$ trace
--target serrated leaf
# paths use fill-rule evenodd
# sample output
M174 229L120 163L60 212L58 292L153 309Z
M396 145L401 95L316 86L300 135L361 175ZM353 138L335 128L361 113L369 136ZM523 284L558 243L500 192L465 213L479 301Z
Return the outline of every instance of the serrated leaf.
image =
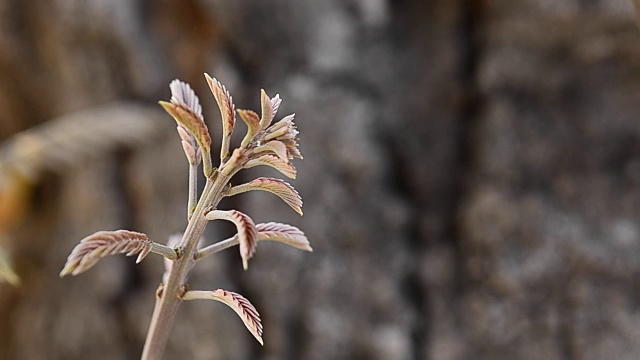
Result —
M237 110L237 111L241 118L247 126L247 133L243 139L241 145L242 147L246 147L254 137L258 133L260 129L260 117L254 112L250 110L241 110Z
M290 114L279 121L266 130L264 139L267 140L278 139L282 137L290 139L296 137L298 133L294 122L295 114Z
M200 119L203 120L202 109L198 98L192 88L188 84L177 79L174 79L170 84L170 88L172 95L171 102L187 109Z
M261 100L262 116L260 120L260 129L266 129L271 123L276 114L281 102L278 94L272 99L270 99L264 90L261 90Z
M260 316L255 307L245 298L241 295L234 292L219 289L215 291L187 291L183 297L183 300L215 300L224 303L236 312L247 328L260 344L263 345L263 338L262 340L263 328L261 322Z
M149 252L152 243L145 234L126 230L118 230L116 231L100 231L90 235L81 240L79 244L72 250L60 275L62 277L70 274L74 276L86 271L92 267L103 257L118 254L125 254L128 256L139 254L137 262L140 262Z
M282 100L281 99L277 93L275 97L271 99L271 105L273 116L274 118L278 110Z
M221 219L233 222L237 228L239 238L240 252L243 263L243 267L246 271L248 268L248 261L253 255L256 249L258 238L258 232L252 219L247 215L236 210L223 211L221 210L212 210L205 214L206 219L211 220Z
M231 196L249 191L256 190L267 191L279 197L300 215L303 215L302 210L302 200L295 188L286 182L280 179L274 178L260 177L248 183L232 187L224 194L227 196Z
M179 117L184 120L183 125L189 132L191 132L201 149L206 153L210 152L211 139L209 134L208 129L204 121L195 121L191 122L190 120L194 120L194 118L190 112L185 109L181 107L177 107L176 111Z
M302 250L311 252L313 251L307 238L303 232L296 227L286 224L272 222L264 223L256 224L256 227L259 233L259 240L278 241Z
M274 140L266 143L258 147L253 152L257 154L264 153L269 153L273 154L279 158L284 162L289 163L290 158L287 151L287 146L281 141Z
M172 94L171 102L172 108L168 109L169 103L161 102L162 107L176 120L176 122L190 132L204 152L208 154L210 152L211 138L206 124L202 115L202 109L199 103L199 99L189 85L179 80L175 80L171 82L170 87Z
M230 138L235 125L235 108L232 97L224 86L216 79L211 77L205 73L206 80L212 92L220 110L223 128L223 134L221 152L221 161L223 161L227 158L229 154Z
M172 95L171 102L159 101L160 105L171 115L178 124L178 131L182 140L190 143L192 139L187 139L184 133L185 129L192 136L195 141L192 145L196 158L190 157L191 155L187 149L184 150L191 164L199 164L199 158L202 157L204 173L207 177L213 171L210 154L211 138L202 114L202 110L197 97L189 85L179 80L174 80L170 85Z
M269 223L256 224L256 229L259 229L258 234L258 241L270 241L279 242L296 248L300 250L312 252L313 250L310 245L308 240L302 231L295 227L290 225L271 222ZM237 234L227 239L207 246L198 250L194 258L198 261L206 257L224 250L239 244L239 236Z
M284 139L280 140L285 146L287 150L287 153L290 159L296 158L303 159L303 158L298 148L297 138L293 138L295 139Z
M275 155L265 154L257 158L250 160L245 164L245 168L250 168L262 165L269 166L277 170L281 173L289 178L294 179L297 177L297 171L295 167L291 164L283 161Z
M277 123L267 129L263 138L266 141L270 140L274 141L276 140L282 142L285 146L288 158L289 159L298 158L302 159L302 156L298 148L298 140L297 136L299 132L296 128L294 121L293 121L295 114L292 114L285 117Z

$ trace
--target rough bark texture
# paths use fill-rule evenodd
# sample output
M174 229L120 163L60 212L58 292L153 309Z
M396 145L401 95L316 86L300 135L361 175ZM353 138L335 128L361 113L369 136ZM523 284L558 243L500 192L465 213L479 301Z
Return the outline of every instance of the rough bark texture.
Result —
M122 98L150 105L169 96L168 84L175 76L191 83L200 97L215 145L222 125L201 73L214 74L230 89L239 108L259 108L259 88L284 98L279 115L295 112L304 156L295 185L305 200L303 219L270 194L243 194L222 203L252 215L257 222L289 222L305 230L315 250L312 255L272 243L261 244L248 272L244 272L236 250L199 262L192 277L191 289L226 289L239 292L251 300L263 316L265 347L259 346L229 308L209 302L182 304L165 359L636 359L640 357L640 140L640 40L631 1L485 0L386 1L382 0L230 1L27 1L0 1L0 136L4 138L54 117ZM159 243L185 226L187 164L168 115L157 115L161 135L149 144L104 154L83 166L26 185L28 210L2 228L2 244L12 252L24 285L18 289L0 284L0 359L134 359L139 356L153 307L153 294L163 271L161 260L150 255L140 266L123 257L105 260L80 277L61 279L57 277L71 248L84 236L100 229L126 228L144 232ZM229 235L230 227L210 225L207 242ZM235 184L269 172L259 168L242 174Z

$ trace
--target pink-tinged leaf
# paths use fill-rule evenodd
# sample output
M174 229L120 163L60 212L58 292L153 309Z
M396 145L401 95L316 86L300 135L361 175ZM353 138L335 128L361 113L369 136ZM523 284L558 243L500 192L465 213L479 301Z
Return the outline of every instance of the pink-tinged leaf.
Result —
M266 129L270 125L280 105L281 101L278 94L272 99L270 99L264 90L261 90L261 98L262 116L260 120L260 129Z
M262 177L247 183L232 187L226 192L225 196L232 196L241 193L254 190L260 190L269 192L279 197L299 214L303 216L302 209L302 199L296 190L289 184L281 179Z
M86 237L74 248L68 258L64 268L59 275L62 277L70 274L75 276L91 268L102 258L106 256L118 254L125 254L128 256L139 254L137 262L140 262L150 252L151 242L145 234L126 230L118 230L116 231L100 231Z
M137 258L136 259L136 264L137 264L144 260L151 250L151 247L144 247L139 253ZM135 252L131 253L127 253L126 256L130 256L135 255Z
M186 141L191 143L196 141L195 140L191 134L183 127L179 125L177 126L177 130L181 139L181 140Z
M289 135L289 131L288 127L282 127L278 129L273 131L271 131L266 133L263 139L266 141L277 139L278 139L283 136Z
M257 154L264 153L271 153L275 155L283 161L289 163L290 158L287 150L287 146L281 141L274 140L266 143L258 147L253 152Z
M271 222L265 223L256 224L256 227L259 233L259 240L278 241L302 250L311 252L313 251L305 234L299 228L289 225L280 223Z
M286 116L279 121L274 124L267 129L266 133L270 133L274 131L278 130L284 127L287 127L292 124L295 117L295 113Z
M226 135L230 135L235 125L235 113L234 115L235 108L232 97L224 85L223 85L216 79L211 77L207 74L204 75L218 105L220 110Z
M176 120L176 122L190 132L204 152L208 154L210 150L211 140L210 135L202 114L202 110L198 98L188 84L178 80L175 80L169 85L172 93L171 103L161 102L162 107ZM171 105L171 109L167 108Z
M203 121L190 121L189 119L194 120L195 118L189 114L186 110L174 104L162 101L159 101L160 105L174 118L179 125L179 128L185 129L193 135L197 143L197 149L194 149L197 157L201 157L203 162L203 167L206 177L212 172L212 168L210 152L210 146L211 140L206 126ZM181 139L184 135L179 131Z
M260 128L264 129L269 126L274 117L271 100L266 93L263 88L261 91L261 104L262 116L260 122Z
M202 108L199 102L199 100L192 88L186 83L176 79L170 83L170 88L172 95L171 102L187 109L200 119L203 120L202 112Z
M263 342L262 337L263 330L259 314L254 306L245 298L239 294L219 289L214 292L219 299L233 309L241 318L247 328L262 346Z
M207 127L202 115L202 110L197 97L189 85L178 80L174 80L170 85L172 95L171 102L159 101L160 105L171 115L178 124L178 131L182 140L190 142L197 157L202 158L204 171L207 176L213 171L210 154L211 138ZM195 140L195 144L186 136L185 132L189 133ZM191 163L199 163L199 160L197 160Z
M193 145L189 142L182 140L181 143L186 156L190 164L195 164L199 161L198 160L196 156L196 151L193 147Z
M182 139L181 143L186 156L188 160L191 165L199 165L202 158L202 153L198 144L195 138L182 126L178 124L177 130L181 139ZM209 154L206 154L207 158L210 158Z
M205 73L206 80L215 98L220 110L223 128L223 135L221 153L221 160L225 160L229 153L230 137L233 131L235 124L235 108L232 97L224 86L216 79L211 77Z
M209 220L221 219L233 222L237 228L239 239L240 252L243 263L243 267L246 271L248 268L248 261L253 255L256 249L258 238L258 232L252 219L247 215L236 210L223 211L221 210L213 210L208 212L205 216Z
M237 111L241 118L246 124L248 129L246 135L242 141L241 146L246 147L254 137L258 133L260 129L260 118L255 112L248 110L241 110L237 110Z
M286 176L292 179L295 179L297 175L297 171L295 167L290 163L286 163L276 156L269 154L264 154L258 158L250 160L245 164L245 168L249 168L262 165L269 166L277 170Z
M248 183L258 189L270 192L279 197L299 214L303 216L302 207L303 203L299 194L295 189L295 188L288 183L280 179L263 177L254 180Z
M206 124L202 120L193 121L197 118L193 118L192 114L185 109L181 107L176 107L176 113L178 114L179 118L183 120L183 126L190 132L191 132L195 139L198 144L205 153L209 153L210 151L211 139Z
M236 293L220 289L213 291L187 291L182 300L215 300L224 303L236 312L247 328L260 344L263 345L263 338L262 340L263 328L261 322L260 316L255 307L245 298L241 295Z
M281 141L285 146L287 150L287 153L290 159L296 158L303 159L303 158L298 148L298 146L297 139L282 139Z
M278 122L269 128L267 130L264 138L265 140L280 139L280 137L291 138L295 138L298 133L294 121L295 114L290 114L282 119Z
M275 97L271 99L271 104L273 116L274 118L278 110L282 100L280 99L279 94L275 94L277 95Z

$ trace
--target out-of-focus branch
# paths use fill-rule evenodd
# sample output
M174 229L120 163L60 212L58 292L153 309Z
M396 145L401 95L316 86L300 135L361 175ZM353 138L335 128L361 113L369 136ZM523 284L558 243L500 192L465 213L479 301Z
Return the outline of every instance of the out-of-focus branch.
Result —
M632 0L632 2L636 12L636 23L639 29L640 29L640 0Z
M119 102L55 118L41 125L22 132L0 143L0 251L11 239L10 232L29 209L29 199L33 186L38 183L42 174L46 172L63 173L73 168L88 164L93 160L121 147L135 147L148 142L156 137L162 129L156 120L164 114L155 108L131 103ZM11 267L10 252L4 252L5 256L0 259L0 282L5 281L15 285L19 280Z

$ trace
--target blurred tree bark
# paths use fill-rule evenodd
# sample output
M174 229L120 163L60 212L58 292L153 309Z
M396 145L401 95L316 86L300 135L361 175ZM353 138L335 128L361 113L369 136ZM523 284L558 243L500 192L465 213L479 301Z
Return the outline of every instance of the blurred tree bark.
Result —
M306 202L302 219L272 197L250 194L222 204L251 213L256 221L291 222L307 232L315 251L311 255L269 243L260 246L250 271L244 273L235 250L199 264L192 279L192 289L221 288L243 292L261 312L265 327L265 347L259 347L230 310L209 302L183 304L165 359L636 359L640 357L640 226L640 124L640 40L631 2L530 0L386 1L382 0L278 1L30 1L4 0L0 5L0 132L2 138L60 115L120 99L151 103L169 97L168 82L176 76L191 83L200 96L213 137L218 138L220 127L217 111L201 74L207 70L227 85L240 108L258 108L260 87L284 98L279 115L296 112L305 160L296 164L300 176L294 183ZM153 306L153 294L163 271L160 259L150 258L137 266L128 258L110 258L80 277L61 280L57 276L70 250L83 236L100 229L125 228L145 232L157 242L185 228L186 165L168 116L157 116L163 136L151 145L113 152L60 176L50 176L33 189L29 212L12 231L10 244L24 286L0 288L0 359L134 359L139 357ZM212 225L206 241L223 238L230 228ZM250 180L251 171L235 181Z

